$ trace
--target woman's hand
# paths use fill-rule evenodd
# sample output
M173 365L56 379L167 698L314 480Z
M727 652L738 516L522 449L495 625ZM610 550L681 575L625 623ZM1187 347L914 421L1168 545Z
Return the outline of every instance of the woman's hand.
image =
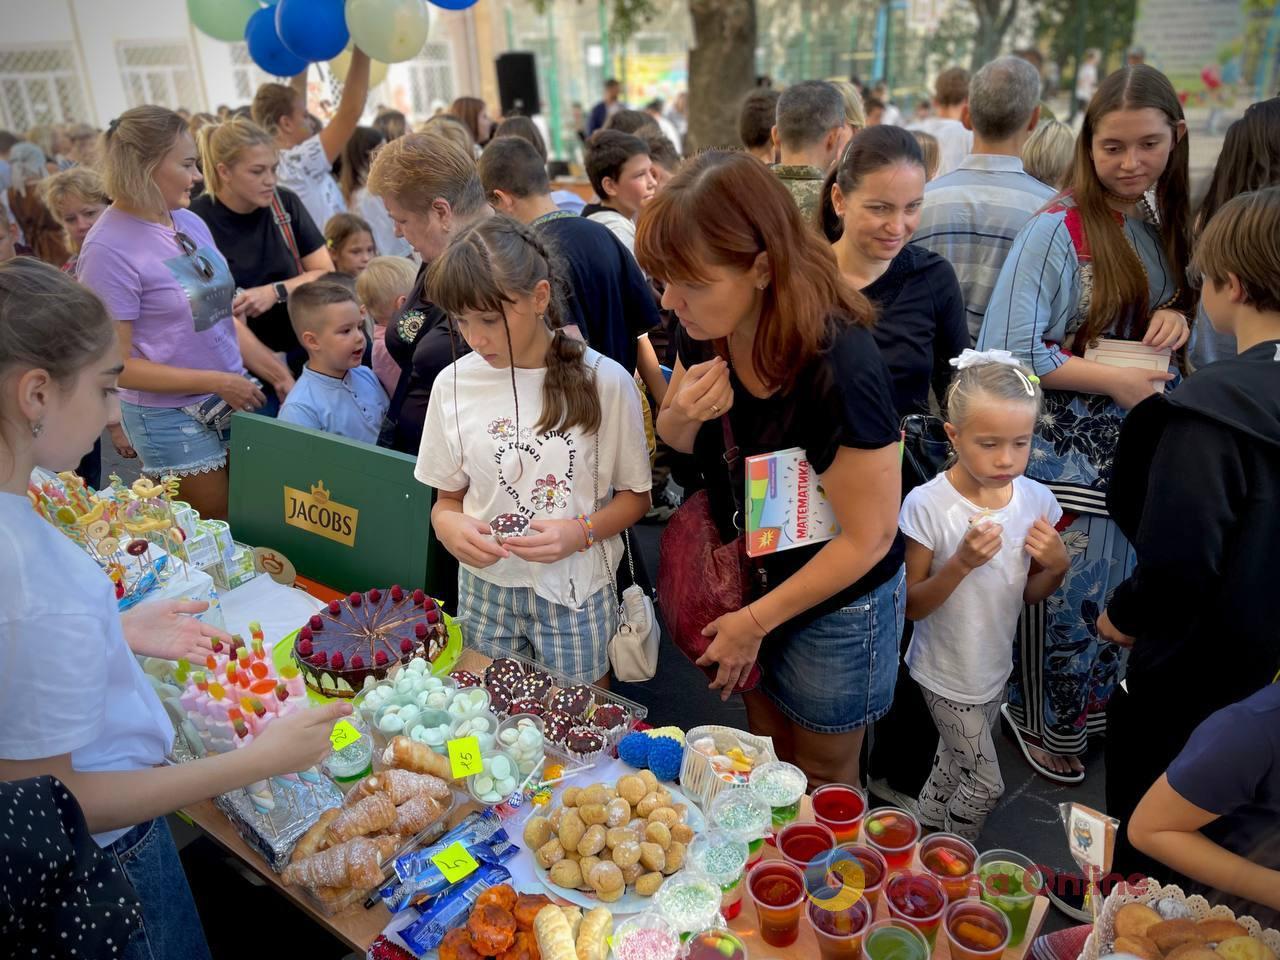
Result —
M1024 548L1027 553L1043 569L1054 575L1064 574L1071 564L1062 538L1047 518L1042 517L1035 522L1028 532Z
M323 761L332 750L330 736L335 722L352 713L351 704L343 702L327 704L298 710L268 723L249 746L267 776L284 775L307 770Z
M505 538L503 545L514 555L529 562L544 563L554 563L571 555L586 546L586 537L581 523L576 520L561 520L533 521L528 528L533 534Z
M261 390L245 377L236 374L226 373L219 376L218 387L213 391L235 410L249 412L259 409L266 404L265 397Z
M1135 637L1123 633L1112 623L1105 609L1096 622L1097 632L1100 639L1127 648L1131 647L1135 641Z
M295 379L290 375L286 374L285 376L271 382L271 385L277 396L278 400L282 405L288 394L296 384Z
M747 608L720 617L705 627L702 632L703 636L714 637L713 641L705 652L695 663L699 666L718 664L717 676L709 685L712 690L720 689L722 701L727 701L742 678L746 676L755 660L765 634Z
M1180 312L1170 309L1160 309L1153 313L1146 333L1142 341L1144 345L1175 350L1184 345L1189 338L1190 328L1186 317Z
M133 459L137 457L136 451L132 446L130 441L120 423L108 424L108 433L113 446L119 456L128 459Z
M510 555L504 547L496 543L489 525L456 510L437 510L433 518L434 530L441 543L460 562L476 568L485 568Z
M1108 367L1111 385L1107 392L1118 405L1127 410L1132 408L1157 392L1157 385L1165 383L1173 379L1173 374L1147 369L1128 367Z
M684 418L698 423L715 419L729 411L733 404L733 394L728 365L722 358L716 357L709 361L694 365L687 370L680 382L678 391L672 399L671 406Z
M158 600L142 603L121 616L122 628L131 651L138 655L156 657L173 661L181 659L199 663L212 653L214 639L230 644L231 636L224 631L195 619L195 615L205 612L209 607L208 602L195 600Z
M273 286L265 285L243 290L233 301L232 310L234 315L244 317L255 318L265 313L271 309L279 302Z

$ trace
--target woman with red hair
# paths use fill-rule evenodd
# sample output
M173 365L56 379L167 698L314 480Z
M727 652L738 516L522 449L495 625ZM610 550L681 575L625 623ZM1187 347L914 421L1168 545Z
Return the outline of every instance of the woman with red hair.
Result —
M787 191L765 167L747 154L711 150L694 158L640 214L635 251L643 270L666 285L661 304L679 318L677 365L657 421L658 434L674 449L692 455L706 485L713 515L724 539L735 534L735 491L743 490L743 458L800 446L840 522L833 540L764 556L762 589L750 603L707 624L703 634L712 641L699 664L718 666L711 686L726 698L758 659L764 679L745 698L751 730L772 737L779 756L804 768L811 783L858 782L859 751L865 727L887 711L892 701L905 603L902 543L896 527L900 502L899 431L887 370L869 330L873 309L841 276L830 248L806 225Z

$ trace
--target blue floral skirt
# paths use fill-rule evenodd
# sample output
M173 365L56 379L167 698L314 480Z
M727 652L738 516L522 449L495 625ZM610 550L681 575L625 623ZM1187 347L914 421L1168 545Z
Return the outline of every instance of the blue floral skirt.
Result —
M1014 645L1014 667L1007 692L1011 715L1023 732L1039 739L1048 752L1064 755L1083 754L1089 735L1105 733L1105 708L1122 675L1126 659L1124 649L1098 639L1096 623L1115 588L1131 574L1136 562L1135 552L1106 511L1105 497L1116 443L1125 412L1108 397L1047 390L1044 414L1038 427L1027 475L1051 487L1065 513L1060 528L1071 564L1063 584L1045 602L1023 608Z

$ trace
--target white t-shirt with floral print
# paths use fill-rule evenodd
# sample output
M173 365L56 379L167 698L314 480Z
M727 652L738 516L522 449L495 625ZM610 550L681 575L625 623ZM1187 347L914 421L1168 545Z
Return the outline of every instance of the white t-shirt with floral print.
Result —
M442 491L467 490L463 500L464 513L487 523L502 514L515 513L533 520L566 519L593 512L596 437L578 427L535 435L534 427L541 415L545 368L515 370L515 396L512 389L511 370L495 368L474 352L456 361L439 374L431 392L415 473L417 480ZM603 417L599 434L599 491L601 506L610 499L613 490L648 491L652 483L638 390L633 379L620 365L588 348L584 360L589 369L598 362L596 377ZM476 577L501 586L532 588L542 598L577 610L600 589L611 585L623 552L619 536L607 541L608 566L599 548L571 555L553 564L531 563L513 555L482 569L464 565Z

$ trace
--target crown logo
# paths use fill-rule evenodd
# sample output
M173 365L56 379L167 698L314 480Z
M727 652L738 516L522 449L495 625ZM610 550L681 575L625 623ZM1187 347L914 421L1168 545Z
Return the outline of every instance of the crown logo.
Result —
M311 486L311 495L317 504L324 504L328 502L330 496L329 492L324 487L322 480Z

